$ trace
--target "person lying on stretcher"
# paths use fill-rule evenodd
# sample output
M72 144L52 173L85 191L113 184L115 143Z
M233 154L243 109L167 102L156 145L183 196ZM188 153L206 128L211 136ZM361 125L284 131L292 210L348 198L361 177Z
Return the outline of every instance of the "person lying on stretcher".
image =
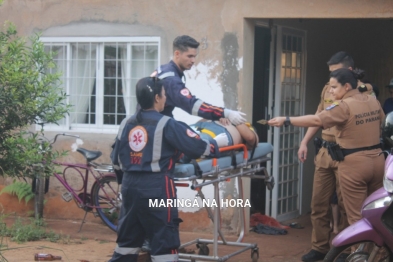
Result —
M254 128L251 124L247 122L236 126L232 125L227 119L221 117L220 121L215 121L207 120L203 119L194 124L190 125L193 130L200 135L201 139L209 140L215 139L219 147L222 147L236 145L241 143L245 144L248 150L252 150L258 145L259 139ZM180 163L187 163L191 161L186 155L180 161Z

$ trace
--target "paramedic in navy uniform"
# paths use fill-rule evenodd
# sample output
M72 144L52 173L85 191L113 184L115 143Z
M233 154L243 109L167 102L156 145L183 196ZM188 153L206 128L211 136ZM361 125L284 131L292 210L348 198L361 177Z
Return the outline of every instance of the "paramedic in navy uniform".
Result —
M185 85L185 78L184 71L189 69L194 65L199 45L197 41L191 37L186 35L182 35L175 38L173 42L173 59L167 64L161 66L150 76L156 76L163 80L167 98L164 110L161 113L167 116L173 117L172 111L175 107L179 107L188 113L194 115L211 120L218 120L221 118L228 118L231 123L235 126L246 122L244 118L245 114L241 112L232 110L226 108L218 107L206 103L192 95Z
M150 240L152 261L178 261L178 248L180 244L178 227L181 220L178 216L178 211L176 207L168 205L164 207L149 207L149 199L167 202L168 199L176 200L176 190L173 179L173 173L176 161L182 153L192 158L198 158L204 156L219 157L218 149L223 140L227 144L227 135L220 136L210 142L202 139L186 125L160 113L164 108L166 97L162 81L156 78L148 77L139 80L136 86L136 96L141 109L133 116L127 120L123 121L118 134L116 143L118 147L113 161L118 163L124 172L122 183L122 204L117 233L117 244L111 262L136 262L143 242L146 236Z

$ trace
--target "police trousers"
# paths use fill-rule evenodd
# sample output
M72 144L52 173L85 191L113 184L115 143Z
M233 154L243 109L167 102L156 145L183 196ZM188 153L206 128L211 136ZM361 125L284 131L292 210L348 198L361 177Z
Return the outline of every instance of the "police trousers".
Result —
M176 200L176 189L173 180L169 177L163 174L148 173L135 175L131 173L124 173L121 192L122 192L122 205L118 224L117 237L117 244L111 262L137 262L138 254L146 237L150 240L152 261L159 262L178 261L178 247L180 246L179 231L178 227L181 221L178 217L178 210L174 205L168 204L167 199ZM158 205L160 202L165 204Z
M383 154L380 154L381 149L375 149L371 150L367 150L358 152L345 156L345 159L339 163L338 170L340 183L344 205L346 210L349 224L352 224L361 219L361 210L363 202L369 195L382 186L383 182L385 158Z
M313 249L322 253L327 253L330 249L330 239L331 229L330 225L331 217L331 209L330 204L332 196L336 189L338 200L338 204L340 208L340 215L341 217L339 225L339 229L340 231L348 225L340 189L338 175L338 162L333 160L325 147L321 147L314 160L315 166L311 207L311 220L313 228L312 233L312 249Z

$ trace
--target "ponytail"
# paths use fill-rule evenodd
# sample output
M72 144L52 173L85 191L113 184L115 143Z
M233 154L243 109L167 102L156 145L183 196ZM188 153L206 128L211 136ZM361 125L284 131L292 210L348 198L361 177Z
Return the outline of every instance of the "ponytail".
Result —
M141 123L142 121L142 116L141 111L142 111L140 108L136 114L136 117L137 123Z
M138 123L142 122L142 110L151 109L154 105L154 101L157 94L160 98L162 96L161 92L162 92L163 85L161 80L155 77L146 77L139 80L136 85L136 96L138 104L138 110L136 114L136 118Z

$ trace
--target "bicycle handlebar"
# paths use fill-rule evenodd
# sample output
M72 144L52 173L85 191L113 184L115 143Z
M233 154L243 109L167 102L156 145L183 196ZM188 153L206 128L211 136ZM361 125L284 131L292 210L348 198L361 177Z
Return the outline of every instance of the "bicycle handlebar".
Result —
M56 141L58 136L62 135L63 136L68 136L77 138L81 137L79 135L75 135L64 133L58 133L60 134L56 134L56 136L54 138L52 143L50 143L50 145L54 144Z

